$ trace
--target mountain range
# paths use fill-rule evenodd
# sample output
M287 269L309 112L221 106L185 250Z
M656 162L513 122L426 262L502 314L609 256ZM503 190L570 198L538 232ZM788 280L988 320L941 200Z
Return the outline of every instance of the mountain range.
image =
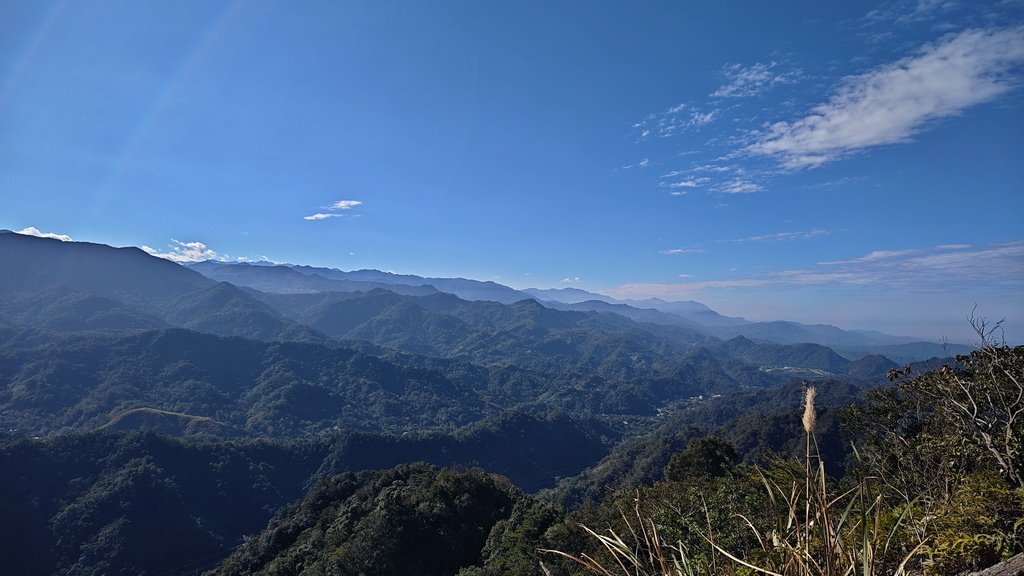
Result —
M622 300L576 288L517 290L500 284L461 278L434 278L372 270L344 271L334 269L285 264L270 265L248 263L207 261L187 265L213 279L277 294L366 291L381 288L403 295L421 296L439 292L453 294L465 300L490 301L509 304L526 299L535 299L550 308L571 311L609 312L641 322L689 327L709 336L728 339L737 336L783 344L812 343L839 348L844 356L854 359L871 354L888 355L898 363L968 352L970 347L952 344L941 344L907 336L894 336L875 331L845 330L826 324L805 324L789 321L752 322L740 317L725 316L696 301L667 301L656 298L640 300Z
M723 341L711 329L677 312L715 313L696 303L651 302L674 312L593 299L573 304L545 302L495 283L461 279L430 279L371 271L347 273L321 268L212 263L181 266L138 250L4 233L0 235L0 384L3 429L10 435L49 435L63 430L120 429L138 422L180 431L215 430L222 434L293 436L339 428L387 432L415 429L449 431L509 409L556 410L600 419L646 418L681 398L730 393L745 387L770 387L793 377L819 379L841 376L868 381L880 378L896 364L877 354L851 360L818 343L781 344L739 336ZM463 298L490 295L514 302ZM427 281L461 292L462 296L439 290Z
M886 353L897 348L909 358L923 357L934 345L889 336L792 323L757 323L726 317L697 302L622 301L580 290L517 290L491 282L271 264L205 262L180 265L135 249L0 233L0 518L0 554L13 559L13 571L27 574L188 573L214 568L225 574L331 564L353 549L353 574L416 552L427 570L465 569L474 574L536 573L534 554L546 530L566 521L562 510L603 499L610 490L659 480L672 456L713 431L730 441L748 461L801 450L803 435L795 409L809 381L821 391L819 444L830 453L829 470L838 470L849 449L839 434L833 407L845 406L886 382L886 373L899 365ZM437 542L409 535L443 531L455 536ZM309 542L330 543L328 556ZM520 542L513 554L498 542ZM480 526L465 530L467 516ZM524 568L510 573L512 558Z

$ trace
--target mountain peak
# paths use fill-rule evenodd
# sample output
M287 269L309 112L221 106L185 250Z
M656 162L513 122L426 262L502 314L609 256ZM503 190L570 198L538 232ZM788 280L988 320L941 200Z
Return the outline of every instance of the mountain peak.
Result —
M510 304L513 306L524 308L537 309L541 308L545 308L540 302L535 299L531 298L525 298Z

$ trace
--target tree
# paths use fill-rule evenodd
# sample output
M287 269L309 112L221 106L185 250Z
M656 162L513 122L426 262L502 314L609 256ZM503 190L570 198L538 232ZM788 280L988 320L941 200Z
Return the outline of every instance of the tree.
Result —
M682 481L695 478L719 477L725 475L735 464L737 457L734 447L730 443L711 435L692 440L683 451L672 456L664 471L665 479L672 481Z

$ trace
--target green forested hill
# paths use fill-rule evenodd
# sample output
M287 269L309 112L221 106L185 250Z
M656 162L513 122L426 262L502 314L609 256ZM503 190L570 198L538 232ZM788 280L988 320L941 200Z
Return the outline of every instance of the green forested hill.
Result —
M429 575L454 574L462 568L481 564L483 549L494 526L511 515L515 502L520 496L510 485L479 470L460 472L417 465L404 465L381 473L345 474L328 478L317 485L301 503L282 512L258 538L240 548L213 573L223 575L275 574L402 575Z

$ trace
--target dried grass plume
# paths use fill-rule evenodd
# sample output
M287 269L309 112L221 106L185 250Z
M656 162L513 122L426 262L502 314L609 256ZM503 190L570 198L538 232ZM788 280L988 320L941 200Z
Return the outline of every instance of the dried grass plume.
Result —
M802 421L805 432L809 434L813 432L816 421L814 402L816 391L815 387L808 387L805 394L804 407L804 413L802 419Z

